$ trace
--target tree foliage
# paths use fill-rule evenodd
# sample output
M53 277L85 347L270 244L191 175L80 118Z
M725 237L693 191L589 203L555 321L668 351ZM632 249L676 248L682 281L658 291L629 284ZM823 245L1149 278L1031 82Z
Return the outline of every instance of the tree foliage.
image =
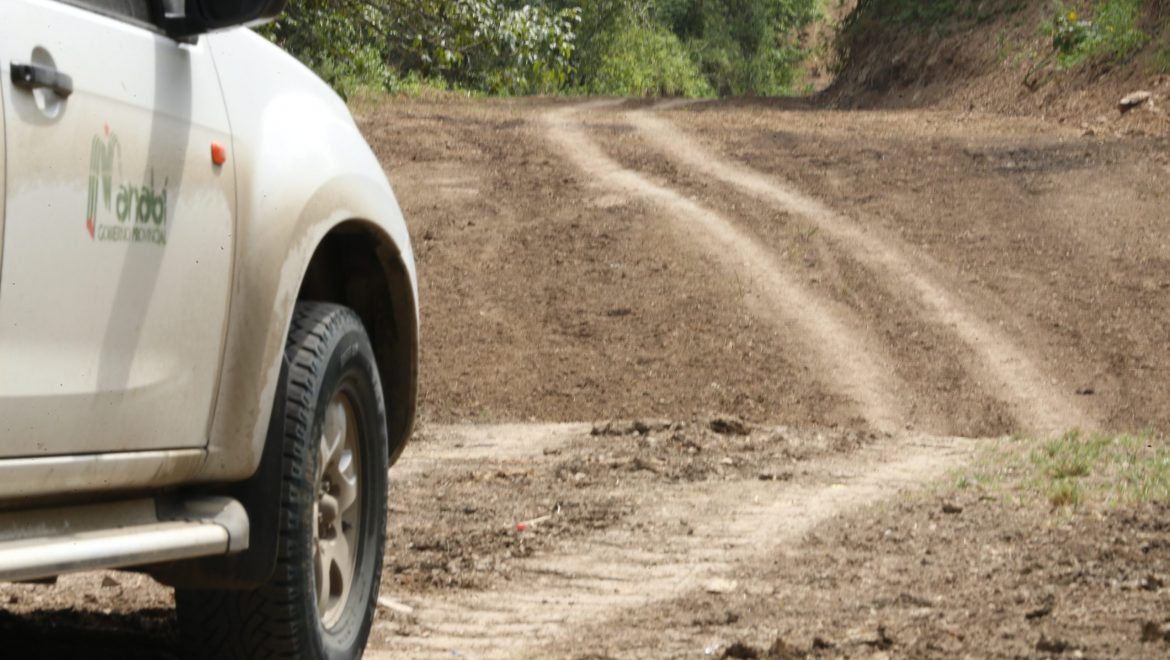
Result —
M307 63L343 92L361 84L393 89L405 77L419 77L462 88L509 94L544 93L568 89L631 95L779 94L791 91L797 82L797 67L804 54L796 41L796 34L816 17L819 0L293 0L285 17L261 31Z
M705 75L721 95L772 95L790 92L797 82L797 67L805 54L795 39L800 31L818 16L818 3L814 0L660 0L659 9L662 20L684 39L697 58Z
M496 0L293 0L285 16L261 31L319 73L331 84L344 90L360 83L392 88L396 80L407 74L494 93L527 93L557 90L567 82L579 10L570 8L554 12L531 6L512 8Z

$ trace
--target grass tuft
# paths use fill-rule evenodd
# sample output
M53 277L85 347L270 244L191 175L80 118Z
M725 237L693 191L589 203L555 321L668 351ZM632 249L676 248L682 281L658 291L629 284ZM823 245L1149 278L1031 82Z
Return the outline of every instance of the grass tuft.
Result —
M1039 499L1060 510L1131 505L1147 502L1170 502L1170 448L1157 443L1151 435L1120 435L1090 434L1074 431L1045 441L1019 437L998 441L986 448L974 466L957 477L956 486L961 489L976 487L999 492L1021 502Z

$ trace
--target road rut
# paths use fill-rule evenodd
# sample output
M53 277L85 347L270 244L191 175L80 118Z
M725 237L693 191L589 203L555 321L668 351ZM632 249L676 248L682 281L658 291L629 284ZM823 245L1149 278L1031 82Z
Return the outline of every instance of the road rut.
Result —
M625 113L624 118L646 136L654 146L685 167L729 184L780 209L802 217L833 237L844 251L888 282L887 287L903 295L913 294L926 320L950 331L979 358L968 367L1000 393L1022 426L1035 433L1050 434L1076 427L1092 428L1095 424L1083 410L1066 396L1052 389L1051 382L1010 339L972 312L919 266L906 248L846 218L820 202L748 166L723 159L663 119L646 111Z
M584 134L574 116L579 112L609 107L612 102L596 102L576 108L563 108L545 116L549 140L558 146L564 156L608 191L643 197L662 206L676 227L681 239L695 241L723 266L731 277L741 280L751 292L756 313L775 322L779 331L795 336L805 349L805 355L815 359L817 372L829 385L855 402L862 417L877 429L887 431L899 428L907 415L895 393L903 386L892 377L888 359L879 345L847 322L844 311L830 302L810 295L793 276L781 269L776 258L725 217L689 199L677 191L654 183L636 172L625 168L607 155Z

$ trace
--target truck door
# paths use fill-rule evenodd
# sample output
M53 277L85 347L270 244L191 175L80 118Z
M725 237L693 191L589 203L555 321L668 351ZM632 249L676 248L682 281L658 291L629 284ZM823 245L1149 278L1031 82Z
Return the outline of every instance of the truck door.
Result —
M7 179L0 270L0 458L135 451L205 446L219 372L231 281L235 199L234 163L214 164L211 145L230 146L229 126L213 63L205 42L179 44L157 31L150 22L153 0L3 0L0 4L0 91L3 103Z

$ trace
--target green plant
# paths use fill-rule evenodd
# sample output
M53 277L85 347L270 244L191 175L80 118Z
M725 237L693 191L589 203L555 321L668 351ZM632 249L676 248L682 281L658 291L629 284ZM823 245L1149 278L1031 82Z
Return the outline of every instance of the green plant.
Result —
M1157 51L1151 59L1148 66L1150 73L1159 74L1170 72L1170 44L1166 44Z
M754 95L767 96L792 94L799 90L799 64L810 54L797 42L796 34L820 16L820 4L815 0L726 0L722 2L711 0L661 0L656 6L656 17L682 40L712 87L721 95Z
M1039 497L1055 509L1076 509L1170 500L1170 447L1158 444L1152 436L1087 434L1075 431L1042 442L1022 437L1000 440L986 445L975 462L956 476L958 489L977 488L1006 496L1013 500L1026 501Z
M345 96L364 89L397 91L416 88L420 79L430 86L499 94L553 93L573 89L606 94L707 96L712 94L759 95L790 94L800 89L799 65L808 54L797 42L797 33L817 17L821 0L292 0L285 17L259 31L305 62Z
M1071 432L1061 437L1048 441L1039 449L1033 452L1032 460L1045 476L1055 481L1083 477L1089 475L1101 452L1103 445L1109 441L1102 438L1085 439L1079 432Z
M1089 3L1084 13L1063 6L1059 6L1053 21L1043 27L1050 32L1058 66L1062 68L1071 68L1087 60L1105 57L1124 61L1145 45L1150 39L1149 35L1140 28L1139 23L1143 11L1142 0L1098 0Z
M1048 441L1040 448L1032 452L1031 460L1038 473L1038 488L1046 493L1049 501L1054 507L1079 506L1083 499L1081 480L1090 475L1101 453L1103 440L1098 438L1086 440L1077 432L1072 432L1059 438Z
M261 29L261 33L291 52L343 93L360 86L393 90L403 75L415 75L427 80L443 80L446 85L502 93L528 93L553 91L564 86L570 76L576 25L580 18L580 8L553 10L535 6L510 7L498 0L294 0L282 19Z
M996 59L1001 62L1009 60L1008 59L1010 51L1008 44L1008 36L1006 31L1001 30L996 37Z
M1170 450L1153 446L1150 438L1143 436L1128 436L1084 435L1077 431L1046 442L1031 452L1029 458L1034 474L1033 488L1045 494L1053 506L1078 506L1087 500L1100 501L1110 504L1170 500Z
M596 55L596 64L589 72L586 88L590 93L629 96L708 96L712 94L711 88L676 36L661 26L632 23L613 36Z
M1053 48L1063 55L1070 56L1083 49L1087 43L1097 38L1096 29L1092 22L1080 19L1076 11L1058 12L1050 28L1053 41Z

